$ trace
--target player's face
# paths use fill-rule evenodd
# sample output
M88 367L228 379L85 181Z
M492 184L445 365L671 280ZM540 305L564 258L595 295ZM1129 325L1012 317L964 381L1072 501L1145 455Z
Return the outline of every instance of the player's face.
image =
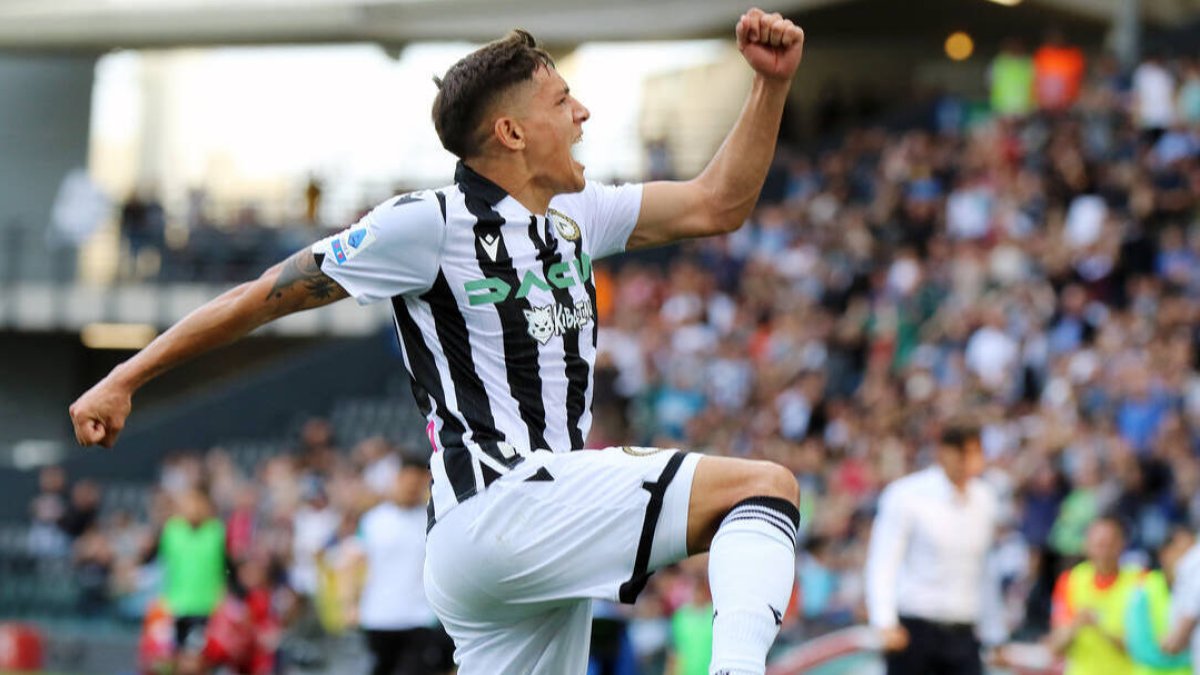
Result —
M584 188L584 166L572 157L572 146L582 138L582 125L590 116L589 111L571 95L566 82L553 68L543 67L535 72L531 95L522 124L527 135L525 151L537 180L557 193L578 192Z

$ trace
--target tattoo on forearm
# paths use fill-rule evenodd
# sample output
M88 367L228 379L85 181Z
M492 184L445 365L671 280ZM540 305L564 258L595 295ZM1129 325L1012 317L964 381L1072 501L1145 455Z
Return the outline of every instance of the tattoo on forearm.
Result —
M282 299L285 292L299 284L307 290L309 298L316 300L325 300L333 297L337 290L337 284L320 270L320 264L311 250L302 250L287 260L280 272L266 300Z

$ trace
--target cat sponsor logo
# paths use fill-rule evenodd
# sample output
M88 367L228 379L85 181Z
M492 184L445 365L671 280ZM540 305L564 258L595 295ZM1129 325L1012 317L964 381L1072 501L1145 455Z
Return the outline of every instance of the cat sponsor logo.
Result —
M576 331L592 322L594 317L593 309L590 300L581 300L570 306L559 303L523 310L528 324L527 333L544 346L555 336L560 336L570 331Z

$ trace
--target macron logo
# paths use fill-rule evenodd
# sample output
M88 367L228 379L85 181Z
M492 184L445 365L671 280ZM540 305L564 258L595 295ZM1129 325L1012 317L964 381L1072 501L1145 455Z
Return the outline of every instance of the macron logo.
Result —
M480 244L491 260L496 263L498 253L498 249L500 242L499 236L495 234L484 235L480 234L478 238Z

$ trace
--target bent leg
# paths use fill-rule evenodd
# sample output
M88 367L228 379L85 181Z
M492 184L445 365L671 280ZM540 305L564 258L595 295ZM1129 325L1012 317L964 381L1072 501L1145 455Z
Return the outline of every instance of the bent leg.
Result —
M702 456L695 470L690 496L688 522L688 554L693 555L708 551L719 525L734 506L745 499L762 496L779 498L797 505L799 497L799 489L794 475L783 466L769 462L724 457Z
M688 539L690 552L710 551L709 576L714 608L712 672L731 675L762 675L765 671L765 661L788 606L795 577L796 540L799 516L797 507L798 485L789 470L775 464L727 458L703 457L699 463L694 476L689 507Z

